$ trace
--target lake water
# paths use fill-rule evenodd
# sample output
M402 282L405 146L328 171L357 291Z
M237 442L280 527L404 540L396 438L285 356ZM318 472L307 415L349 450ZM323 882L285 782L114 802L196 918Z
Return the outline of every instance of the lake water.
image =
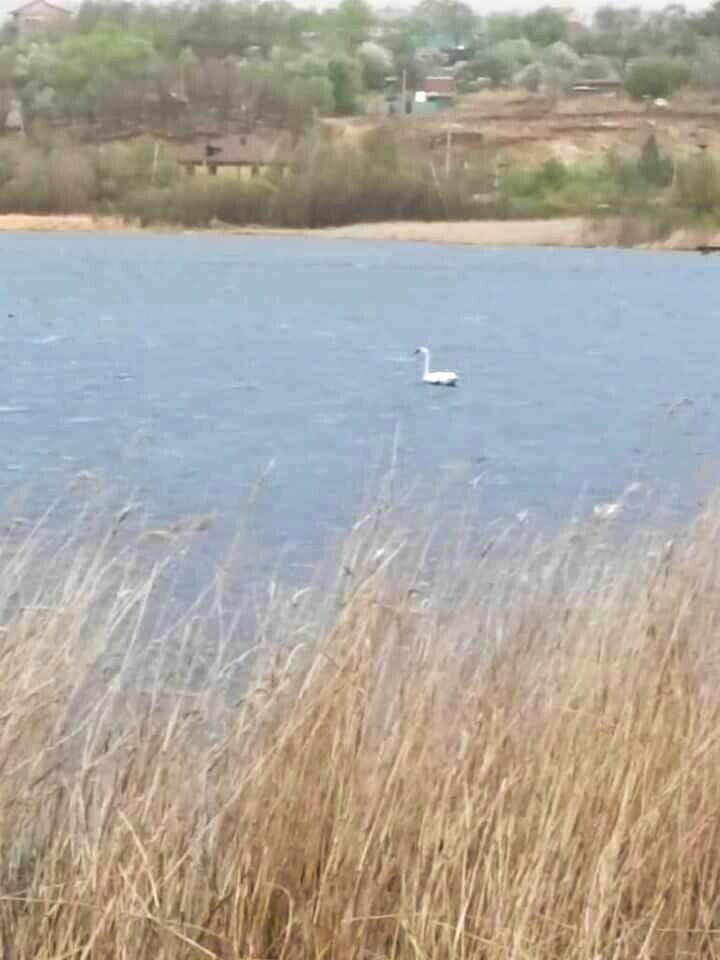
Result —
M529 510L544 522L558 522L579 505L615 499L630 481L647 483L685 510L716 480L720 441L720 261L695 255L597 250L498 250L291 238L2 234L0 238L0 495L29 483L39 498L56 496L83 469L133 487L159 523L189 513L216 511L232 520L268 462L275 461L255 523L257 537L271 546L292 542L301 555L353 518L370 478L388 464L398 426L400 477L437 483L461 498L478 497L487 518ZM441 391L419 383L418 344L430 346L435 366L462 374L459 388ZM663 405L683 396L695 402L669 418Z

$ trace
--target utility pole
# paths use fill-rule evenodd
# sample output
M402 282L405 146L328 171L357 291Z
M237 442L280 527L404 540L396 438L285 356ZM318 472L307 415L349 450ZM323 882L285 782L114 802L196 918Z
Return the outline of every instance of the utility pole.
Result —
M451 161L452 133L449 127L446 132L445 153L445 175L446 179L449 179L451 170Z
M508 161L504 159L498 154L495 159L494 170L494 192L496 196L500 193L502 186L502 171L508 167Z
M404 67L402 71L401 90L401 112L404 117L406 110L407 79L407 71Z
M153 160L152 165L151 182L154 186L155 182L159 158L160 144L157 139L154 144Z

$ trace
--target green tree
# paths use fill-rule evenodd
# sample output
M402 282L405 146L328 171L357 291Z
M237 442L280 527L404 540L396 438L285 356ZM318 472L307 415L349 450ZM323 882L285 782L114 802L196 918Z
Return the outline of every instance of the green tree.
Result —
M398 75L405 71L408 86L411 87L421 79L421 71L416 59L416 54L421 44L423 31L414 17L408 17L392 24L387 30L383 38L383 46L389 50L393 58L395 70Z
M60 43L40 45L31 48L24 65L25 78L30 90L48 89L54 91L59 112L68 117L84 116L93 123L102 117L115 124L130 116L137 115L149 94L149 69L156 56L151 42L146 38L111 25L105 24L93 33L68 35Z
M393 73L394 61L392 53L385 47L371 41L365 41L358 49L357 54L362 67L364 86L370 90L383 90L385 83L385 78Z
M332 88L334 104L334 111L336 115L351 115L357 112L358 108L359 81L357 64L347 57L337 56L328 61L327 74Z
M696 22L698 30L702 36L720 36L720 0L715 0L703 13L698 16Z
M494 51L501 57L505 58L513 64L513 71L519 70L523 67L528 65L535 60L535 53L532 46L525 37L513 40L509 39L501 42L495 46Z
M525 29L524 18L517 14L490 14L484 19L482 34L488 46L492 46L505 40L523 38Z
M544 6L526 15L523 21L523 33L535 46L546 47L557 42L566 40L568 32L567 25L567 16L562 10L548 6Z
M556 68L567 71L576 71L580 69L582 63L582 59L566 42L558 41L544 48L541 55L543 63L550 67Z
M370 6L365 0L342 0L335 11L333 17L335 28L339 32L344 48L353 53L367 38L371 27L374 22L374 15Z
M594 14L592 30L587 32L583 37L582 52L591 53L602 53L623 62L632 56L637 56L640 52L637 48L637 37L643 21L643 16L639 7L622 8L609 5L605 5L598 8Z
M468 44L473 38L476 31L477 21L473 9L461 0L423 0L416 8L417 15L427 24L428 38L433 35L439 35L444 38L450 43L458 46Z
M512 53L501 48L501 44L492 48L481 51L471 60L471 69L476 77L487 77L491 82L493 86L499 86L509 83L516 71L516 61Z
M686 62L678 59L666 57L648 57L637 58L629 64L625 77L625 88L632 97L642 97L646 96L657 98L670 96L689 81L690 69Z
M655 186L663 187L668 185L672 182L673 172L673 163L671 158L662 154L658 145L654 131L647 138L643 145L638 162L638 173L645 181Z
M251 9L244 3L228 3L223 0L210 0L210 2L195 7L181 34L181 45L190 47L201 57L223 58L227 56L241 54L253 44Z
M715 39L700 38L697 50L692 61L690 84L694 87L710 91L720 91L720 43Z

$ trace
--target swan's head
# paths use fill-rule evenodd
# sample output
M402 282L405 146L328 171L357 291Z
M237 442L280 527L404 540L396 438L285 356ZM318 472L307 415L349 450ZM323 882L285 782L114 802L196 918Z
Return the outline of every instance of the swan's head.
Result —
M420 354L424 354L426 355L429 353L428 348L424 346L421 346L415 349L414 354L416 355Z

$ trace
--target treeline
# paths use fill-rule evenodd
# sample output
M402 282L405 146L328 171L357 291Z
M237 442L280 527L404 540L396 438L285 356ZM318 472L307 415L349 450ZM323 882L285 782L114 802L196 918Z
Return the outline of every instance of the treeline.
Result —
M206 4L135 5L91 0L59 27L41 35L26 38L7 25L0 48L0 109L31 133L70 125L79 139L96 131L151 124L178 130L210 124L247 128L259 122L301 130L318 114L350 114L365 109L373 98L381 105L383 92L399 84L403 71L410 88L427 72L442 66L454 72L461 91L485 85L520 85L529 89L561 92L580 79L620 79L633 96L666 96L684 84L720 92L720 2L697 14L673 4L658 12L608 6L599 8L590 24L582 24L556 8L542 7L531 13L478 15L462 0L424 0L404 16L381 17L363 0L342 0L337 7L320 13L279 0L256 2L216 0Z
M579 215L599 217L611 214L638 220L651 220L660 226L720 220L720 166L705 152L677 161L661 152L652 134L636 157L612 154L595 163L567 166L554 159L532 169L512 166L499 177L491 163L469 165L448 175L431 164L401 162L394 142L387 130L376 130L357 151L308 142L300 149L295 165L285 174L271 173L245 180L229 175L185 177L170 158L156 154L152 144L69 147L42 150L8 143L0 148L0 213L54 214L85 212L118 216L144 224L176 224L194 228L217 224L307 228L386 220L439 220L553 217Z

